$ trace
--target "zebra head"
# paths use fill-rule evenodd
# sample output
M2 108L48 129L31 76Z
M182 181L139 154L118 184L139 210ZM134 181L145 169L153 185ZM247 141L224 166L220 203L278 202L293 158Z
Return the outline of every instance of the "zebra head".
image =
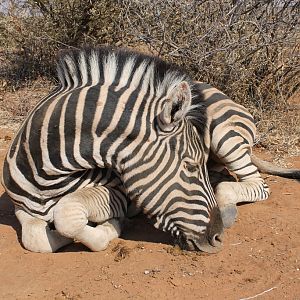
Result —
M154 227L170 233L181 248L189 250L199 250L211 253L217 252L222 246L223 225L215 198L213 190L210 184L206 164L209 152L204 146L202 132L196 129L193 117L193 110L201 110L203 117L203 124L205 124L205 113L200 106L191 105L193 96L191 85L188 81L182 80L168 90L161 100L161 109L157 110L154 119L151 123L156 133L155 137L145 142L142 159L137 160L124 171L123 180L129 196L154 222ZM196 113L199 121L199 113Z

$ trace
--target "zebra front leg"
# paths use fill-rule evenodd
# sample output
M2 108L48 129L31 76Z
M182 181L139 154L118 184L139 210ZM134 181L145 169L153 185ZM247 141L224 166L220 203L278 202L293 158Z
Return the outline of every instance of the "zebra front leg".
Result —
M256 166L252 163L250 154L251 150L250 145L244 142L232 152L225 148L224 152L217 155L220 157L224 156L224 153L230 153L221 159L219 159L220 163L224 165L230 172L235 174L239 182L222 182L217 185L215 189L216 198L220 209L224 226L228 228L232 226L235 221L237 214L237 208L235 204L245 202L253 202L265 200L269 197L270 192L268 187L261 176Z
M60 248L73 242L73 240L69 238L65 237L61 235L55 230L50 229L47 222L32 216L21 208L16 206L15 211L16 216L20 223L22 228L22 242L24 247L28 250L35 252L40 252L44 253L49 252L55 252Z
M125 216L127 204L126 198L121 192L107 188L103 186L95 186L97 187L84 188L80 190L62 197L54 209L54 223L57 230L63 235L67 237L73 238L81 242L93 251L100 251L106 249L110 241L121 235L121 222L116 218L122 218ZM101 224L94 227L88 225L88 221L96 222Z
M223 221L224 227L228 228L232 226L236 219L237 215L237 208L235 204L245 202L253 202L265 200L267 199L270 193L268 187L258 173L259 178L252 179L248 178L247 180L240 182L222 182L218 184L215 190L215 193L219 208L220 208L221 216Z
M94 227L87 225L79 232L75 236L75 238L86 246L93 251L98 251L105 250L111 240L120 236L121 232L121 223L118 219L114 218Z
M223 221L224 227L228 228L232 226L235 221L237 215L237 211L236 204L238 201L238 196L235 190L235 186L232 182L236 183L236 179L228 173L223 164L215 164L213 168L210 164L209 167L209 176L210 182L214 190L217 202L220 209L222 221ZM219 168L215 168L216 165Z

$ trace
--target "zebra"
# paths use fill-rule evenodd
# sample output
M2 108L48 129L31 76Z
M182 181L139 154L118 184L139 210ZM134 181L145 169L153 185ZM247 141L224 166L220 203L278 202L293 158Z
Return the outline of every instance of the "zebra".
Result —
M256 128L254 120L252 116L244 106L236 103L223 93L207 83L201 82L197 82L193 85L198 95L194 104L202 105L206 108L207 121L204 133L204 151L209 152L208 169L210 173L211 184L215 179L218 183L213 185L217 202L220 209L222 220L225 228L231 227L236 219L237 213L236 203L244 202L253 202L265 200L270 196L270 189L258 171L284 177L300 179L300 170L281 168L260 159L252 153L252 148L255 142L256 132ZM215 172L220 173L225 168L236 175L238 182L229 182L226 177L218 182Z
M22 243L26 249L37 252L53 252L77 239L93 251L99 251L106 248L110 240L120 235L122 220L126 214L128 201L133 203L152 219L155 227L171 234L183 249L216 252L221 249L224 228L216 199L208 176L207 165L208 153L205 148L203 136L206 119L205 111L201 105L193 104L198 96L194 89L194 83L185 71L158 58L127 50L104 47L65 51L58 56L57 71L60 86L37 104L18 131L7 153L3 168L2 183L15 205L16 215L22 227ZM96 223L96 227L90 226L89 221Z

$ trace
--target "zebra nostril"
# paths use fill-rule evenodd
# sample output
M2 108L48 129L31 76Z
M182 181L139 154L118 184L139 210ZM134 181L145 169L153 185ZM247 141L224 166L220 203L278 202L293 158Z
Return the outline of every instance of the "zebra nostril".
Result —
M214 234L211 238L209 242L210 242L211 246L216 247L220 247L222 245L223 241L223 233L219 233L221 234Z

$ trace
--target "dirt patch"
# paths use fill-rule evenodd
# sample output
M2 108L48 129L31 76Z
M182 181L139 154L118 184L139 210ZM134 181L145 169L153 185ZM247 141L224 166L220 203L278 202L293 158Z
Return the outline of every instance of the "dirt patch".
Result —
M273 191L270 199L264 202L239 206L239 215L236 224L230 229L226 231L224 248L220 253L212 255L183 251L172 246L172 241L168 235L154 229L144 217L140 216L131 221L122 237L113 241L105 251L93 254L84 246L78 243L66 247L58 253L50 254L40 254L28 252L20 244L20 227L14 215L13 207L8 197L0 186L0 299L157 299L242 299L258 295L256 299L300 299L300 201L300 184L294 180L288 180L271 176L265 178ZM4 156L13 134L12 130L3 127L0 131L0 161L2 166ZM300 168L300 157L295 157L289 162L295 167Z

